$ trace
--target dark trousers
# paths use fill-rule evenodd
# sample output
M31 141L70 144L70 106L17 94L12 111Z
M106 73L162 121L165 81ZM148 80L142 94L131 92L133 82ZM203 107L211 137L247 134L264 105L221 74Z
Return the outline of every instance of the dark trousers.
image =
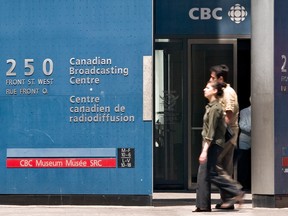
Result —
M238 149L237 152L238 152L237 171L238 180L242 185L244 190L251 190L251 149Z
M241 193L239 184L233 180L231 176L224 170L222 165L219 161L223 148L215 144L211 144L208 150L208 159L206 163L200 165L198 171L197 179L196 200L196 207L203 209L211 209L211 182L222 191L226 193L229 197L233 197L238 195Z

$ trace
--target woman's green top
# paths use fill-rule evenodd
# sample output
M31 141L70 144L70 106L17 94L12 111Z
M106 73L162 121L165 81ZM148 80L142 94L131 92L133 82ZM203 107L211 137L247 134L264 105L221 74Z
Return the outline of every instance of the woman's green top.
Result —
M225 121L223 109L221 105L218 101L219 100L214 100L206 105L206 111L203 118L203 127L201 135L202 133L203 140L209 140L214 143L224 148L225 140L226 125Z

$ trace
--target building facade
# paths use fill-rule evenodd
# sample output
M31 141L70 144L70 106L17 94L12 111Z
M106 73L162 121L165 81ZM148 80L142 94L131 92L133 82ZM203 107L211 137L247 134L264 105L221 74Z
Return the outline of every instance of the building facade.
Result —
M257 207L287 207L287 178L288 157L286 140L286 105L287 101L286 88L287 28L288 22L285 14L286 0L177 0L109 1L93 0L9 1L3 0L0 16L1 34L1 53L0 66L2 70L0 96L1 123L0 130L2 138L0 168L2 174L0 190L0 202L12 204L119 204L152 205L153 191L162 190L195 190L199 155L201 148L201 136L202 118L206 102L203 96L203 89L210 76L209 67L219 64L227 64L230 70L228 81L238 94L240 109L249 106L249 97L252 97L252 184L253 204Z

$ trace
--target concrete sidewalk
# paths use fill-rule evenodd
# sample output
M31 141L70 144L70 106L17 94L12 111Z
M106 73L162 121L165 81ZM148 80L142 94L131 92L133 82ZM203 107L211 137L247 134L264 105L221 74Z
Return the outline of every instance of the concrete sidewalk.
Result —
M272 215L283 216L288 214L288 208L281 209L259 208L252 208L251 194L247 194L245 197L245 204L239 209L228 211L219 210L213 209L211 213L192 213L192 210L195 209L195 193L154 193L153 196L154 205L142 207L134 206L20 206L10 205L0 206L0 215L7 216L53 216L92 216L104 216L109 215L118 216L167 216L210 215L227 215L232 216L236 215L247 216L253 215L260 216L270 216ZM212 198L213 208L215 203L219 201L219 194L212 194Z

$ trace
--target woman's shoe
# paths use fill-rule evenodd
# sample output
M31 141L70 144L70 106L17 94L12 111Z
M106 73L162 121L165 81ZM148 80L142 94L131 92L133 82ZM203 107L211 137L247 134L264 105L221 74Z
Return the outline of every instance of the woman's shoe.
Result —
M216 204L215 209L229 210L234 210L235 209L234 205L231 205L225 208L222 207L223 203L224 202Z
M196 209L191 212L211 212L211 209L202 209L197 207Z

